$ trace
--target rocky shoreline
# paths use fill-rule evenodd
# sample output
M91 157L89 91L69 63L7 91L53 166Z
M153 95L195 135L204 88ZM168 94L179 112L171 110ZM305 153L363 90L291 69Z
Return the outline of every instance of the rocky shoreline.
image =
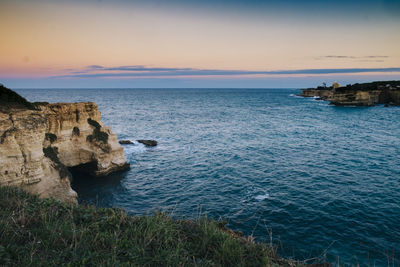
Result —
M299 96L306 97L317 97L318 100L323 100L330 101L330 104L338 106L372 106L380 104L398 106L400 105L400 81L376 81L376 82L356 84L344 86L330 86L332 87L321 86L314 88L303 89Z
M30 103L14 92L0 85L0 186L18 186L31 193L37 194L43 197L50 197L71 203L77 203L77 193L69 186L72 178L71 170L76 170L87 173L92 176L104 176L117 171L128 169L129 165L126 160L123 148L118 142L117 137L109 127L103 125L101 121L101 115L96 104L92 102L70 103Z

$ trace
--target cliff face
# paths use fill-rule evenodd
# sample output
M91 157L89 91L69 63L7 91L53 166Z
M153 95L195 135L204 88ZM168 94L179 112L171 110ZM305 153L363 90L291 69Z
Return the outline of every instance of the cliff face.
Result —
M380 96L382 92L379 90L362 91L354 90L345 90L341 91L335 92L327 99L331 101L331 104L336 105L340 105L344 106L348 105L361 106L371 106L382 103L380 101Z
M86 103L62 103L45 105L41 107L47 118L47 136L45 144L58 148L58 156L60 160L66 167L73 167L87 165L82 169L95 176L103 176L127 166L122 146L118 143L117 136L112 132L110 128L101 124L101 116L96 104L92 102Z
M112 172L129 168L125 158L123 149L119 144L116 136L109 127L101 125L100 113L95 103L88 102L86 103L71 103L41 104L37 105L37 110L31 110L20 108L0 110L0 185L10 185L19 186L32 193L37 193L43 197L53 197L69 202L77 202L77 194L70 187L71 174L68 167L75 167L94 176L103 176Z
M304 97L318 97L322 100L328 100L332 105L345 106L349 105L356 106L372 106L378 104L400 105L400 81L386 81L384 82L374 82L370 83L349 85L345 87L341 87L334 89L330 87L326 88L320 87L316 88L304 89L300 95Z

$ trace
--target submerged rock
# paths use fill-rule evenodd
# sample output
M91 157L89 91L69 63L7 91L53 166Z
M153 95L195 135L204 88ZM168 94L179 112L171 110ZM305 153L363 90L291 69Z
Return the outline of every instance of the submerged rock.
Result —
M157 146L158 142L157 144L157 141L153 140L137 140L137 142L141 143L147 146Z
M119 140L119 144L135 144L130 140Z

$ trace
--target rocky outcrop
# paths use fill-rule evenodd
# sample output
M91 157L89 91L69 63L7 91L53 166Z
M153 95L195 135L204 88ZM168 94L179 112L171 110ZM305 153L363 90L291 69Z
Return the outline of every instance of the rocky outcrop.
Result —
M382 82L376 82L360 84L348 85L344 87L335 88L331 87L321 87L305 89L298 95L305 97L317 97L323 100L328 100L331 104L339 106L371 106L379 104L396 105L400 105L400 81L384 81Z
M157 146L158 142L154 140L146 140L140 139L142 140L136 140L137 142L145 145L146 146L150 147ZM130 140L121 140L120 139L119 144L126 145L131 145L136 144Z
M158 142L154 140L137 140L137 142L144 144L146 146L157 146Z
M30 192L37 193L43 197L53 197L68 202L76 203L77 195L70 187L71 174L68 167L78 168L94 176L102 176L130 167L125 158L123 149L119 144L116 136L110 128L102 125L100 113L96 104L91 102L86 103L62 103L50 104L44 103L35 105L35 109L20 108L0 109L0 185L8 185L19 186Z
M84 170L94 176L105 176L112 172L123 169L129 166L126 162L123 149L119 144L116 136L109 127L101 125L101 116L96 104L91 101L86 103L59 103L40 106L47 118L47 135L45 139L45 144L58 148L59 158L64 165L70 167L85 165Z
M321 99L327 99L330 97L331 97L333 91L328 89L320 89L316 88L318 89L306 89L301 91L303 92L299 95L305 97L317 97Z
M130 140L119 140L119 144L127 145L128 144L135 144Z

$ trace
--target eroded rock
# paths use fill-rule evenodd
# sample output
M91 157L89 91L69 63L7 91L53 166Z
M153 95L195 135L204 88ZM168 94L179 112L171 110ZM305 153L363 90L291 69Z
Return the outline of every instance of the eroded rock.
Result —
M0 109L0 185L6 185L19 186L30 192L38 194L43 197L53 197L68 202L77 203L77 194L70 187L70 174L67 168L83 165L92 166L84 170L94 176L104 176L116 171L127 169L129 165L126 161L122 146L118 142L117 137L110 128L102 125L100 113L96 104L92 102L84 103L57 103L53 104L37 103L34 109L20 108Z

